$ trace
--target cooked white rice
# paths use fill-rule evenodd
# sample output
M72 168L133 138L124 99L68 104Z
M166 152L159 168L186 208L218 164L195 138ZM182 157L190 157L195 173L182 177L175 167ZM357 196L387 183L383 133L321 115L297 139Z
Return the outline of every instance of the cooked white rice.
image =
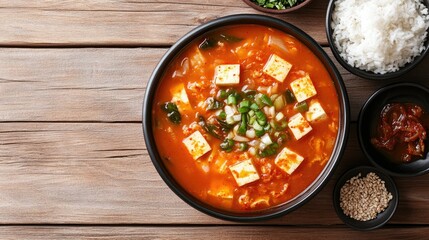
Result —
M374 72L380 74L397 71L401 67L410 62L425 49L424 44L427 34L427 30L429 26L429 21L428 8L422 4L421 0L336 0L332 18L333 40L340 53L341 57L351 65L360 69Z

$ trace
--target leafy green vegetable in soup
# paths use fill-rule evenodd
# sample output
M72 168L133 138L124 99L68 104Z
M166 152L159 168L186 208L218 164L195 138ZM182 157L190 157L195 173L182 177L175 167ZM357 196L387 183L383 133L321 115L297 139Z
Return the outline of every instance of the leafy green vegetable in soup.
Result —
M177 107L177 105L171 102L166 102L161 105L161 109L165 112L167 113L167 117L168 117L170 121L176 124L180 124L181 120L181 115Z

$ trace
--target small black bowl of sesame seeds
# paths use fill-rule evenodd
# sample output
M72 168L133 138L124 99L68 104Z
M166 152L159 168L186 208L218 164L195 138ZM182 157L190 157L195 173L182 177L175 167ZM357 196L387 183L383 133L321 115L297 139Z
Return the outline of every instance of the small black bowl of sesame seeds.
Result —
M377 168L366 166L363 166L351 169L344 173L339 179L334 189L333 199L334 207L339 218L347 225L357 230L366 231L375 229L380 227L387 223L393 215L398 205L399 195L395 184L392 178Z

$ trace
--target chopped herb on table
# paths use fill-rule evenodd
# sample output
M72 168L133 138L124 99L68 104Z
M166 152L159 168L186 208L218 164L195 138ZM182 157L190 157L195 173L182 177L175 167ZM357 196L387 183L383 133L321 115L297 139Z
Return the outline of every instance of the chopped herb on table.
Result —
M253 0L251 1L262 7L266 8L282 10L285 9L290 8L304 2L304 0Z

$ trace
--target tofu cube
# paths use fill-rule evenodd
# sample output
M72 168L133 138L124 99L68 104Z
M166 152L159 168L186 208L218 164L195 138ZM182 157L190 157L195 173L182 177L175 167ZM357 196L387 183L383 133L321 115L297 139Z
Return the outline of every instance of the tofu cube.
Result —
M172 102L176 104L179 110L179 111L183 112L182 111L192 110L192 108L190 104L189 99L187 94L183 83L182 83L175 86L170 89L170 93L172 94Z
M296 170L303 161L304 159L305 158L285 147L277 156L275 160L275 164L281 169L290 175Z
M321 105L318 101L311 101L309 108L309 110L305 113L306 115L306 119L310 122L315 122L323 120L327 118L327 117L326 113Z
M245 160L237 163L229 167L230 170L238 185L238 186L242 186L249 183L253 182L259 179L259 176L251 160L249 159L250 160Z
M305 75L307 76L297 79L290 83L290 86L298 102L301 102L316 95L318 93L317 92L311 80L309 75Z
M215 71L215 84L219 86L227 86L239 84L240 80L240 65L238 64L223 64L225 65L220 65L216 66Z
M182 141L191 155L192 155L193 159L196 160L212 149L202 134L197 130L189 136Z
M268 75L280 82L283 82L287 76L292 66L291 64L277 55L276 54L272 54L269 58L265 65L263 69L263 72Z
M298 113L291 117L290 117L288 125L289 129L291 130L293 134L296 139L297 140L301 139L304 136L309 133L312 129L311 125L309 123L303 116L301 113Z

